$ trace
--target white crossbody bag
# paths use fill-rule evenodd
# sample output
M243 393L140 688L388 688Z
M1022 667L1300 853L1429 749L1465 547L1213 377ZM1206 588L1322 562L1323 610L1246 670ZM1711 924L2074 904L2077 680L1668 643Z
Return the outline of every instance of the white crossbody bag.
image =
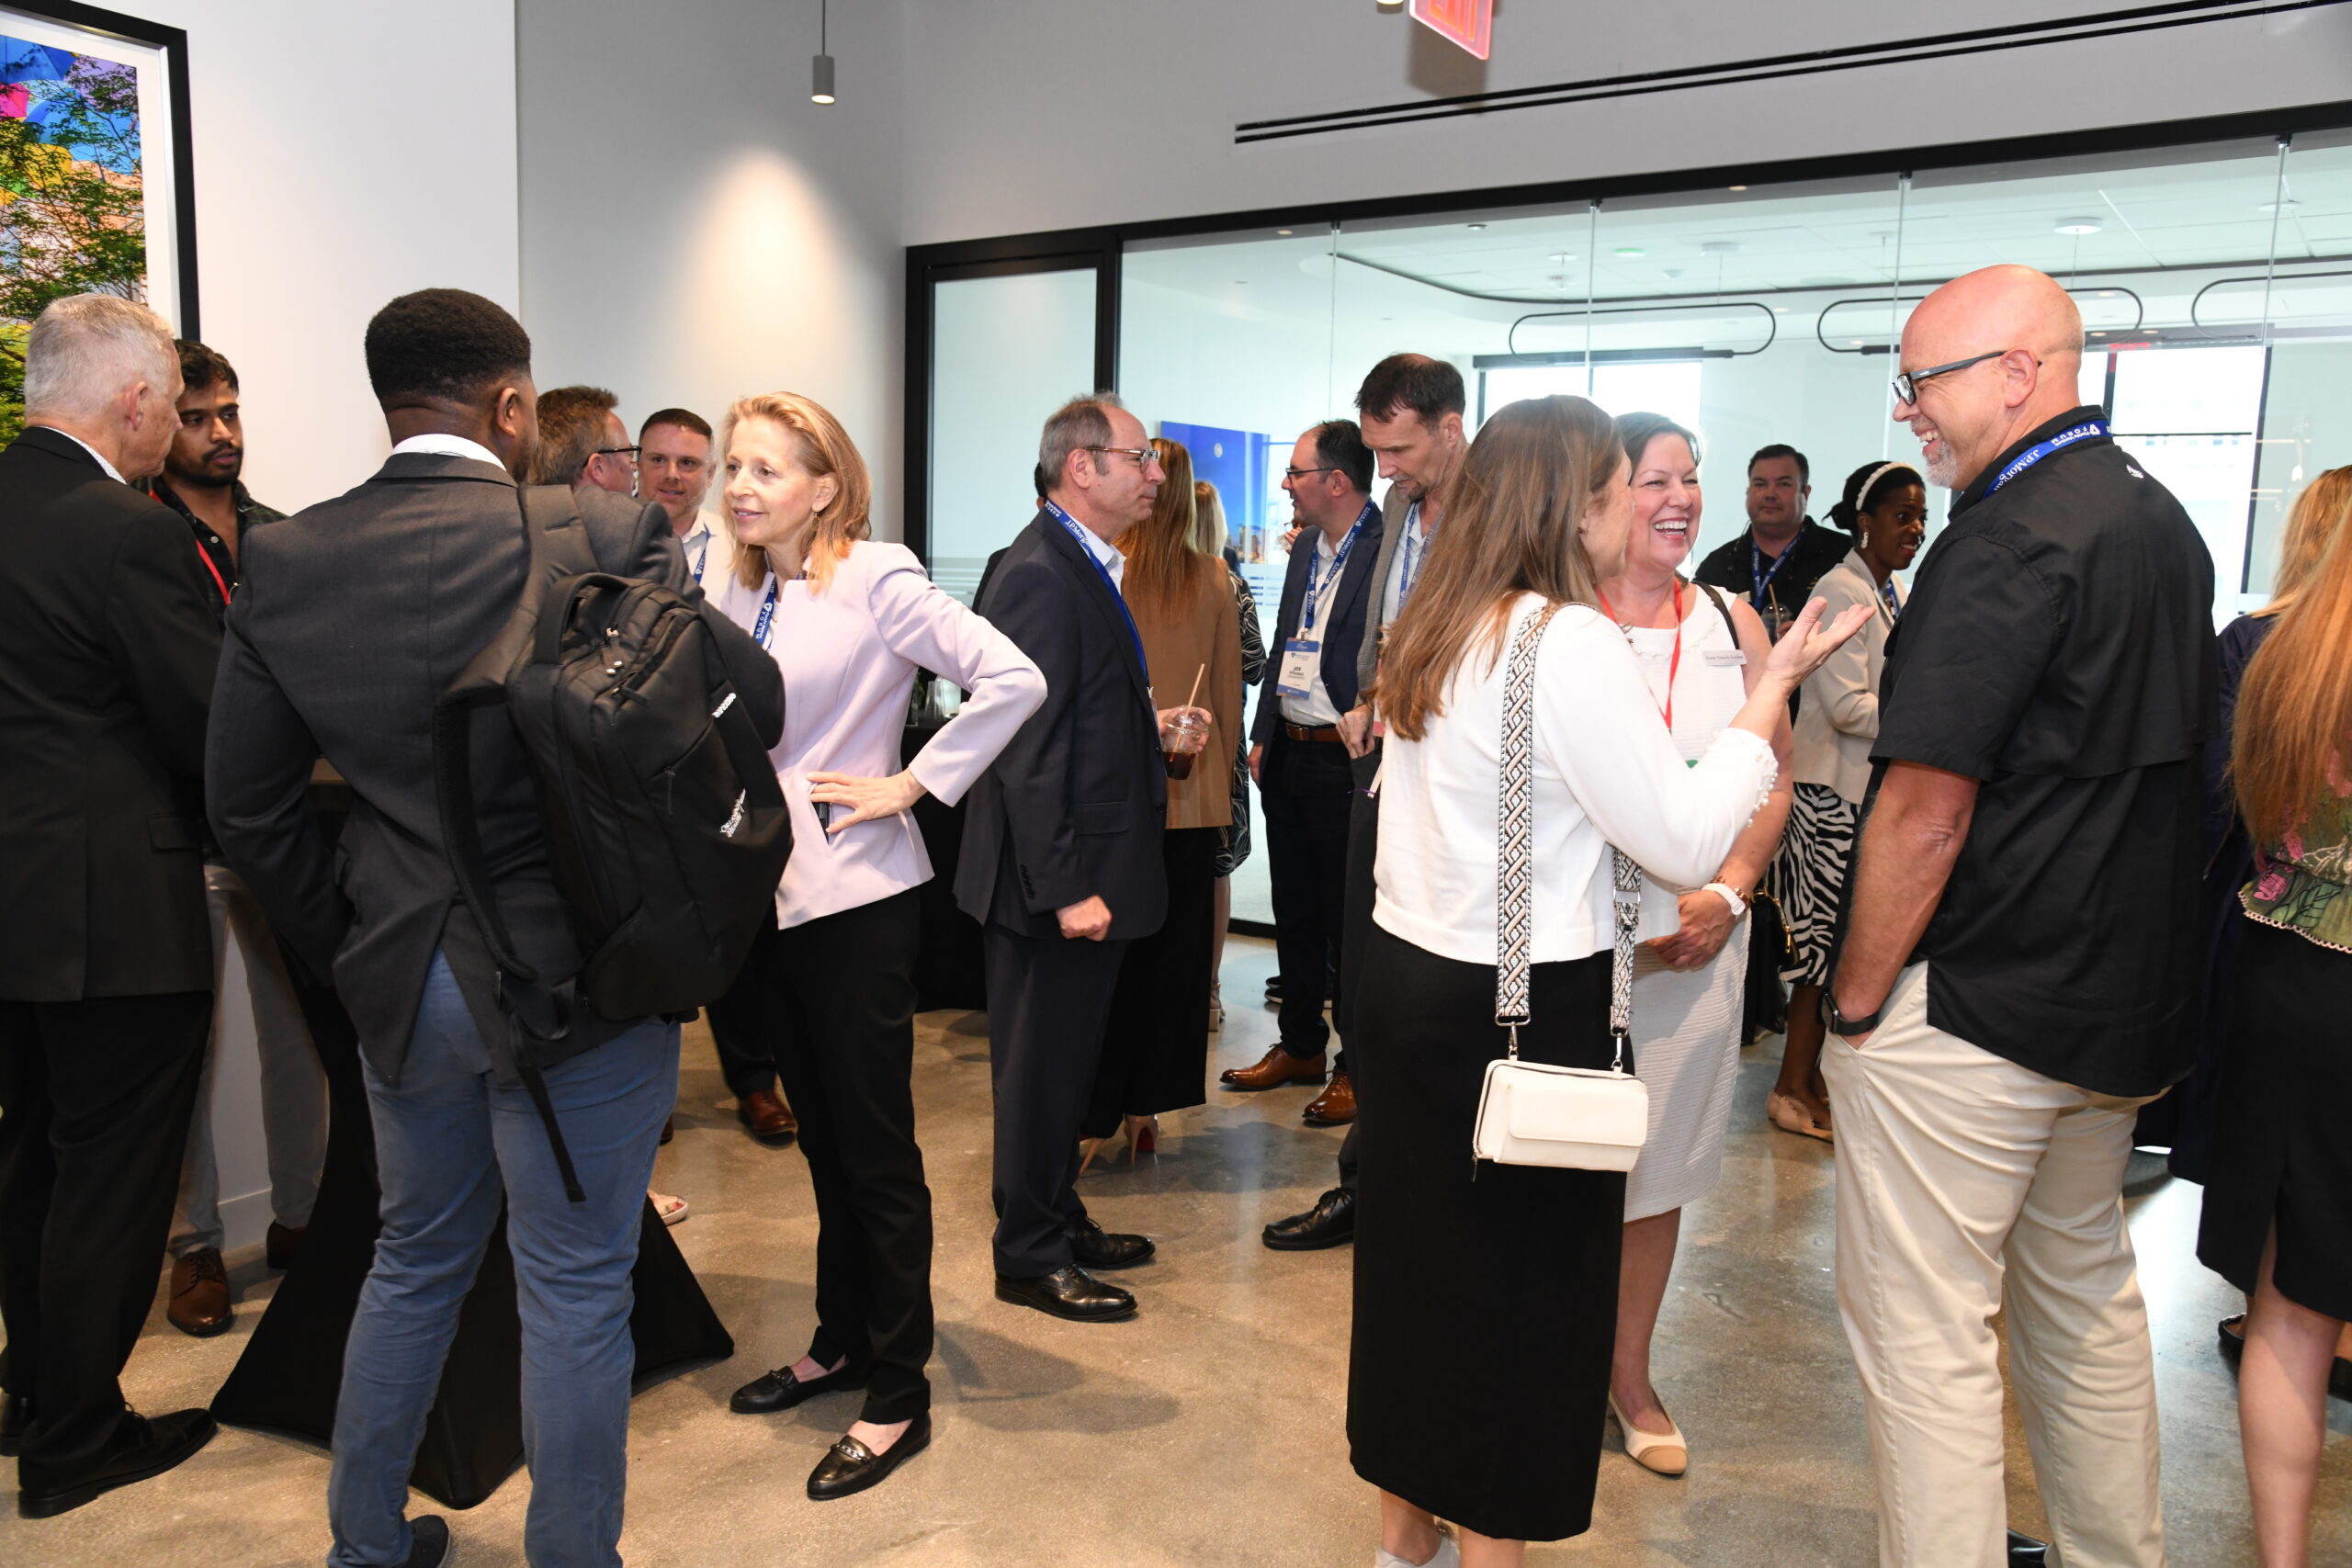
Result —
M1640 872L1632 860L1612 847L1613 941L1610 1031L1615 1056L1609 1070L1573 1068L1520 1060L1518 1031L1529 1022L1532 888L1531 807L1533 784L1533 682L1536 649L1557 605L1548 605L1527 620L1511 648L1506 672L1500 769L1499 851L1496 1024L1509 1032L1508 1055L1487 1066L1474 1134L1474 1156L1498 1163L1623 1172L1633 1168L1647 1137L1647 1088L1627 1069L1634 946L1640 916Z

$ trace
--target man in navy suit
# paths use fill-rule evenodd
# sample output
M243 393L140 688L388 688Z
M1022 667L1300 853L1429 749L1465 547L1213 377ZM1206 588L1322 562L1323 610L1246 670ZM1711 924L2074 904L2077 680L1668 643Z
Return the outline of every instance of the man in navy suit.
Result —
M1329 1029L1323 1015L1324 976L1334 971L1341 929L1352 781L1350 754L1338 725L1357 704L1360 651L1374 607L1371 592L1384 533L1383 515L1368 496L1374 461L1354 422L1336 419L1310 428L1296 442L1284 479L1302 531L1293 548L1252 734L1250 766L1264 802L1279 964L1283 979L1279 1041L1256 1066L1225 1071L1220 1080L1230 1088L1257 1090L1295 1082L1322 1083Z
M1119 589L1124 562L1115 541L1148 516L1165 477L1140 423L1106 393L1073 400L1046 421L1039 452L1046 504L989 572L977 607L1045 672L1048 695L972 790L955 891L960 907L983 924L994 1102L995 1260L999 1298L1078 1321L1102 1321L1133 1314L1134 1295L1086 1272L1143 1263L1154 1251L1146 1236L1104 1234L1076 1196L1080 1123L1101 1052L1111 998L1126 942L1158 931L1167 905L1162 844L1167 800L1160 732L1184 709L1155 710L1141 640Z

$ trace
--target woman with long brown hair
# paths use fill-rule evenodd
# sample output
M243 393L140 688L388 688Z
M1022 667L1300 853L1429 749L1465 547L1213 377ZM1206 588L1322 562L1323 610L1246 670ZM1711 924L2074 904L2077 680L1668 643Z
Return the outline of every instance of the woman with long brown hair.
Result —
M1080 1168L1124 1123L1128 1158L1157 1149L1157 1115L1204 1102L1211 990L1216 861L1232 816L1230 775L1224 764L1238 744L1241 722L1241 642L1236 601L1226 562L1198 547L1193 467L1186 447L1159 437L1150 443L1166 475L1148 519L1118 539L1125 559L1120 583L1155 681L1155 703L1170 707L1189 701L1213 715L1207 744L1170 778L1162 849L1168 886L1167 915L1157 933L1131 942L1122 962L1090 1105L1080 1131L1088 1145Z
M1381 1564L1518 1565L1528 1540L1558 1540L1589 1528L1611 1373L1624 1190L1622 1174L1466 1160L1486 1068L1507 1049L1497 1016L1498 934L1528 933L1531 1020L1515 1032L1522 1058L1580 1068L1608 1066L1612 845L1670 886L1709 881L1773 784L1771 740L1797 683L1870 613L1858 608L1825 630L1810 605L1765 660L1757 685L1695 764L1679 754L1624 633L1598 608L1598 581L1622 570L1634 502L1615 422L1584 398L1555 397L1511 403L1490 417L1465 456L1412 603L1390 629L1375 694L1386 722L1374 921L1355 1010L1363 1137L1348 1424L1355 1470L1381 1490ZM1499 826L1506 654L1524 636L1533 662L1527 918L1502 927ZM1438 1531L1440 1516L1459 1527L1458 1543ZM1639 934L1671 934L1661 918Z
M2240 1427L2264 1568L2299 1568L2308 1561L2312 1500L2326 1427L2325 1406L2337 1346L2352 1315L2352 1145L2344 1135L2345 1107L2352 1102L2352 1050L2346 1047L2346 1019L2352 1016L2352 532L2339 513L2331 536L2246 667L2235 705L2230 774L2255 858L2240 899L2246 920L2239 934L2233 1001L2198 1249L2200 1259L2249 1293L2240 1371Z
M760 932L740 976L712 1012L740 1038L764 1043L798 1113L819 1221L814 1332L803 1357L736 1390L729 1405L742 1415L775 1415L818 1393L865 1388L863 1414L808 1476L811 1499L842 1497L876 1483L929 1443L932 1211L916 1131L910 1083L920 886L933 872L910 809L926 792L952 805L978 780L1047 694L1039 668L1001 633L933 584L910 550L868 539L870 484L864 459L831 412L800 394L774 393L738 400L724 430L724 499L737 544L733 571L712 581L716 604L775 657L787 694L784 734L770 754L792 818L797 846L776 892L775 925ZM903 721L918 670L941 672L972 694L957 715L901 768Z

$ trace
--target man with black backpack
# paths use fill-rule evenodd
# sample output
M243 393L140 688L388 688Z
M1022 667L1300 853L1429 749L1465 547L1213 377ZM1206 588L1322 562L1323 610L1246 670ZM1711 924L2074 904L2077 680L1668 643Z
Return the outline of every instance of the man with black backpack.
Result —
M601 491L517 491L537 437L528 336L497 304L460 290L429 289L393 300L368 326L365 357L395 447L367 484L254 536L227 626L207 757L210 813L225 852L303 961L334 980L358 1030L378 1146L384 1228L345 1350L328 1499L337 1565L434 1568L448 1547L444 1521L403 1519L409 1472L464 1296L503 1206L523 1318L523 1424L533 1482L525 1553L547 1568L617 1562L632 1357L628 1285L658 1134L675 1089L679 1012L761 911L709 897L707 951L678 958L612 912L615 898L669 916L694 871L748 857L772 891L782 854L763 758L739 784L729 760L779 738L783 699L774 662L731 624L703 608L664 511ZM304 809L304 787L321 753L350 782L356 801L339 845L330 850ZM641 763L649 724L678 731L676 749L650 770ZM582 818L617 810L634 834L617 852ZM579 773L582 748L604 744L618 767L604 778Z

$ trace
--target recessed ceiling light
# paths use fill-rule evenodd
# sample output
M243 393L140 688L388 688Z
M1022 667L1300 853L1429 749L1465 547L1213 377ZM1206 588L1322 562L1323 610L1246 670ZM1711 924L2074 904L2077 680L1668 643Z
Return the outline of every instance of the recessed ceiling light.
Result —
M1774 307L1775 313L1788 313L1788 307Z
M1615 249L1612 254L1622 259L1638 259L1644 257L1646 253L1643 247L1634 246L1622 246Z
M1549 255L1547 259L1554 264L1563 264L1576 260L1576 253L1556 253Z
M2117 291L2112 289L2102 289L2098 291L2098 297L2104 299L2116 297Z
M2103 221L2096 216L2061 218L2055 226L2055 231L2061 234L2079 237L2103 231Z
M1700 247L1702 254L1724 255L1737 253L1741 247L1739 242L1726 241L1712 241L1702 243Z
M1475 221L1465 224L1466 228L1473 231L1481 231L1488 227L1485 221Z
M1748 186L1745 185L1733 185L1727 187L1731 192L1743 192L1748 189Z
M1295 230L1288 228L1283 228L1276 231L1277 234L1283 236L1290 236L1295 233Z

